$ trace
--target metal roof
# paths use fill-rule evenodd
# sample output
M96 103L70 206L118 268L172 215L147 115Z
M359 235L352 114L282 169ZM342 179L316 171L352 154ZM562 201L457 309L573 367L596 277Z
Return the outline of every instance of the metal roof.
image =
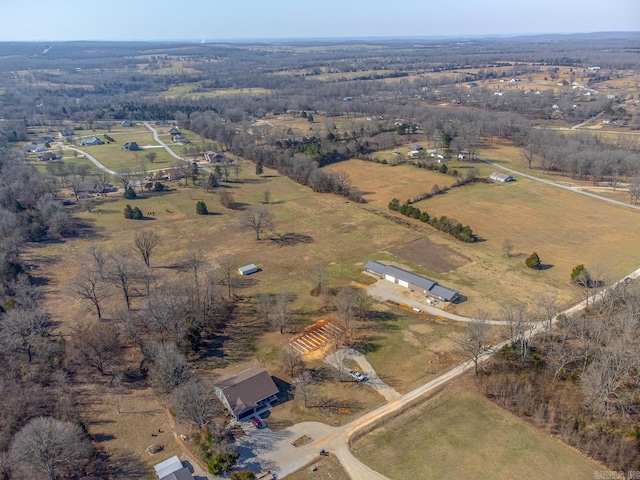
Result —
M376 261L370 261L365 264L365 269L372 271L381 275L389 275L399 280L402 280L428 291L430 293L449 301L455 300L458 295L458 292L449 288L445 287L430 279L391 265L387 265Z

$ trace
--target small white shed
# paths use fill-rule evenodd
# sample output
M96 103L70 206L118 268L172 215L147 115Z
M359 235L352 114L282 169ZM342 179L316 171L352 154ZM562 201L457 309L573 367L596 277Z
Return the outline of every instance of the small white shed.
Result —
M258 267L254 264L249 264L239 268L239 273L242 275L249 275L255 273L259 271Z

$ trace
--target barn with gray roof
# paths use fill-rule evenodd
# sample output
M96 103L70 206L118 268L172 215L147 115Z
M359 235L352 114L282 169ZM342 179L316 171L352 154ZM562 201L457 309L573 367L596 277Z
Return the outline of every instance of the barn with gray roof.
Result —
M441 301L454 302L459 299L459 293L438 283L434 280L402 269L392 265L388 265L375 261L368 261L364 268L366 272L387 280L414 291L421 293L428 297L434 298Z

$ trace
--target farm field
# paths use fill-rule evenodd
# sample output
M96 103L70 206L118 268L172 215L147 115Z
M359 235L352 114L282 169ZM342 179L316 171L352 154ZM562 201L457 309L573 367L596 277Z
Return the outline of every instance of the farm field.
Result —
M270 90L263 88L255 88L219 89L214 89L206 91L202 91L199 84L185 84L172 86L166 91L160 94L166 98L174 98L182 96L193 98L206 98L228 96L253 95L253 96L269 94Z
M483 241L473 244L464 244L425 225L425 235L437 242L445 244L471 261L451 272L444 274L432 273L437 279L454 286L470 300L454 307L456 312L470 315L472 307L486 309L495 313L499 304L509 298L527 302L532 306L541 294L557 289L562 304L569 305L579 299L581 293L569 284L569 274L574 266L583 263L589 268L604 267L607 278L617 279L629 273L640 263L637 244L628 240L640 234L637 218L640 212L607 203L525 179L509 184L477 184L451 189L446 193L415 203L417 207L431 215L445 215L471 227ZM344 170L348 172L354 184L366 192L376 192L365 196L375 208L389 214L387 203L392 197L403 199L418 191L431 190L431 175L441 175L403 165L407 176L395 175L393 185L388 182L389 172L401 168L372 163L349 161L330 166L333 171ZM548 269L538 271L530 270L524 266L524 259L533 251L537 252ZM501 247L505 239L511 240L515 246L514 256L507 258ZM425 178L425 187L414 186L421 178ZM612 224L625 227L611 229ZM599 247L604 243L608 245L606 249ZM413 220L416 225L423 226L420 222Z
M423 480L446 478L502 479L523 478L554 479L558 478L579 480L593 477L594 473L602 470L601 466L541 431L494 405L480 394L469 379L463 379L430 399L383 423L366 435L352 441L352 452L363 462L391 479L401 480L411 478Z

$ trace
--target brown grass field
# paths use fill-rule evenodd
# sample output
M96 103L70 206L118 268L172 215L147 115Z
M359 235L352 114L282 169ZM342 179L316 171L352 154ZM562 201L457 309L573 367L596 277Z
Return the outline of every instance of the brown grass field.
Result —
M325 479L329 478L333 480L352 480L346 472L345 472L340 463L335 456L331 455L327 457L321 457L295 472L286 477L287 480L302 480ZM312 471L312 467L317 467L317 471Z
M521 478L552 479L577 479L594 478L594 472L601 472L603 467L534 427L494 405L477 391L470 379L463 379L425 402L382 424L367 435L353 441L352 452L368 465L391 479L403 480L409 478L420 480L447 478L467 478L492 480Z
M505 185L489 184L476 184L458 188L416 204L420 209L439 216L446 215L470 226L484 241L474 244L464 244L425 225L425 235L473 260L449 274L430 273L468 296L469 301L454 307L458 312L471 313L472 308L482 308L495 313L501 303L508 299L518 299L533 305L542 293L557 289L562 305L578 300L580 293L568 282L571 269L582 262L589 268L602 267L611 279L617 279L631 272L640 264L640 254L637 243L629 240L640 234L636 211L612 205L520 177L517 182ZM330 167L334 170L345 170L375 208L388 213L387 204L392 197L403 199L425 189L415 184L430 186L434 173L407 166L401 168L350 160ZM524 267L524 258L535 250L548 268L537 272ZM502 250L504 239L510 239L515 245L515 255L508 259Z

